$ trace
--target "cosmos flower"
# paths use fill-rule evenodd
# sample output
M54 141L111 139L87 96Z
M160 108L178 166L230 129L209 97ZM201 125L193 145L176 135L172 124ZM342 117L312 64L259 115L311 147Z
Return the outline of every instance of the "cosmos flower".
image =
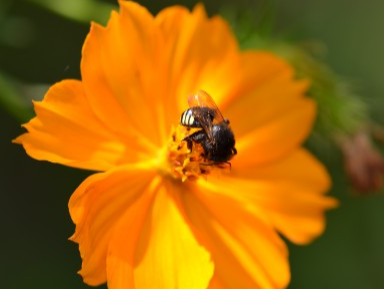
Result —
M98 172L89 177L76 189L69 202L70 214L77 228L71 240L78 243L82 261L80 273L87 284L96 285L107 282L110 289L131 288L139 289L282 288L287 287L290 277L287 248L278 233L298 244L306 244L324 231L324 210L335 206L335 200L324 195L331 185L325 168L301 145L310 132L315 116L315 103L304 95L309 82L295 79L293 68L268 52L240 51L235 38L225 21L219 17L208 17L200 4L191 12L179 6L164 9L155 17L137 3L120 1L120 12L113 12L106 27L93 23L83 48L81 67L82 80L65 80L52 86L42 101L34 103L36 117L25 125L27 132L16 139L33 158ZM208 162L201 154L205 152L197 142L190 149L182 139L191 133L185 126L179 126L180 114L188 108L187 97L201 88L211 95L229 123L236 138L237 155L230 160L231 167Z

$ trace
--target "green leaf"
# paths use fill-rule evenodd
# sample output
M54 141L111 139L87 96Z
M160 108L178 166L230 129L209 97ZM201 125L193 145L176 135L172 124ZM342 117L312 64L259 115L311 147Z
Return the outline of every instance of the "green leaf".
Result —
M57 14L75 21L84 23L88 24L92 21L102 24L106 24L106 23L109 18L111 10L117 10L117 5L112 5L104 2L92 0L26 0L40 6Z

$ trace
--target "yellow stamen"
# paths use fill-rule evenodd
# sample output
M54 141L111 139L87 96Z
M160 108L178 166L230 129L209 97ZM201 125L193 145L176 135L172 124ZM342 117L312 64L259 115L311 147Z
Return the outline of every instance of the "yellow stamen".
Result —
M187 147L187 142L183 140L187 136L201 129L199 128L189 128L179 125L175 128L172 128L171 138L169 139L166 155L166 172L176 179L181 179L183 182L187 180L196 180L200 177L205 177L215 171L217 171L216 168L222 168L205 160L202 155L204 151L200 144L194 143L191 150Z

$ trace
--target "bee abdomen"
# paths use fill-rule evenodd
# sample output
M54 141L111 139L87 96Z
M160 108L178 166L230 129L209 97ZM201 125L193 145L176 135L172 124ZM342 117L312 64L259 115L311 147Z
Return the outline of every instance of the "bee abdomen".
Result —
M182 114L180 120L180 124L184 126L191 127L201 127L200 123L195 119L194 114L192 109L186 109Z

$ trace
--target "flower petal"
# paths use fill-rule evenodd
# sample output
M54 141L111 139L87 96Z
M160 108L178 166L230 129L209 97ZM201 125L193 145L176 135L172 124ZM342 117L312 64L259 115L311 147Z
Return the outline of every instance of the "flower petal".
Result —
M263 167L240 167L232 166L231 176L224 176L217 180L212 180L209 188L213 187L225 194L229 194L263 210L275 227L283 234L293 242L300 244L308 243L315 237L322 233L325 227L324 210L335 207L337 203L335 199L322 195L330 188L330 181L325 169L317 160L304 150L300 149L286 157L279 162Z
M161 67L158 62L162 60L158 55L162 50L162 41L159 31L155 25L153 16L143 7L131 1L120 1L121 13L113 12L106 28L92 22L91 30L84 44L81 66L82 77L89 101L97 116L104 121L111 131L117 131L122 134L133 135L146 139L159 147L167 135L161 135L164 130L164 124L160 120L166 115L163 103L163 98L165 91L160 89L163 85L165 79L161 77Z
M199 89L205 90L214 97L215 101L219 103L233 92L232 90L241 79L241 75L234 75L232 71L238 71L240 68L240 61L238 48L236 40L227 23L220 17L216 17L208 18L202 5L197 5L191 14L188 10L178 7L171 7L163 10L156 16L156 20L163 33L165 41L165 45L162 57L164 57L168 65L164 71L166 74L169 85L169 101L173 102L177 100L179 114L187 108L187 96L195 92Z
M191 186L191 191L180 192L181 201L201 241L210 250L215 266L215 273L209 288L243 289L258 288L273 289L286 287L290 278L287 250L284 244L272 227L260 212L255 209L249 210L247 204L221 193L219 188L204 186L209 183L205 181L198 181L199 186Z
M85 282L91 285L98 285L107 281L107 260L109 256L108 250L115 250L110 244L114 241L116 234L126 242L125 252L133 252L135 249L135 241L138 237L142 226L141 225L150 205L154 193L157 189L159 179L155 177L155 172L136 166L122 166L104 173L95 174L87 178L78 188L71 197L69 204L70 213L73 220L76 225L76 230L71 239L79 244L80 253L83 260L82 267L80 272ZM121 223L125 223L133 224L128 234L119 230Z
M106 128L93 113L87 101L82 83L75 80L65 80L51 87L45 96L43 102L34 102L36 117L24 126L29 131L13 141L22 144L29 155L37 160L45 160L79 168L95 170L106 170L122 162L126 163L140 161L148 158L150 150L140 139L124 137L110 132Z
M141 289L206 289L213 274L214 267L209 254L196 240L192 232L171 196L173 184L169 184L167 191L164 187L158 191L152 209L151 214L147 219L143 230L139 240L135 260L135 269L134 274L135 284L134 288Z
M292 101L292 106L287 107L280 115L276 115L262 126L256 126L253 130L242 136L238 137L236 146L238 153L234 161L240 166L259 166L276 161L292 152L305 140L311 130L315 115L315 104L312 100L306 99L301 99L296 101ZM253 121L249 118L245 117L249 121Z
M84 46L81 69L86 92L93 109L112 131L117 131L124 134L141 136L157 145L161 145L169 137L171 124L175 124L183 111L187 108L187 96L199 89L204 89L214 96L217 102L231 94L241 79L241 74L233 76L233 71L239 71L240 61L236 40L227 23L220 17L208 18L202 6L198 4L192 13L181 7L176 6L164 10L155 18L144 8L130 1L120 1L121 13L113 12L106 28L93 24ZM106 98L109 105L105 106Z
M256 121L256 125L260 125L264 121L269 119L271 115L275 115L288 104L294 99L302 97L305 90L308 86L308 82L304 80L295 80L295 72L292 66L285 61L273 54L268 52L253 50L240 52L238 71L232 73L232 78L236 79L237 74L241 81L237 83L236 93L222 102L220 107L225 114L237 123L242 123L244 116L251 117ZM249 112L245 116L243 111ZM244 123L247 129L248 123Z
M241 134L248 131L256 126L262 125L271 118L283 112L287 106L292 106L291 102L303 98L305 92L308 87L308 81L295 79L295 72L292 66L280 58L270 53L257 51L247 51L241 53L240 57L242 80L238 88L237 93L234 98L229 99L223 103L223 110L231 116L231 119L235 119L237 123L243 123L244 117L250 117L253 121L244 123L245 127L241 124L242 130L238 132ZM244 115L244 110L249 113Z
M304 97L304 93L309 83L305 80L294 80L294 69L281 59L267 52L248 51L241 53L241 66L235 76L240 75L241 81L236 84L231 95L222 101L220 108L225 117L229 119L236 138L238 154L236 161L254 165L272 162L290 151L302 143L309 133L315 117L315 103L311 100Z
M96 285L108 281L108 287L112 289L123 288L147 289L154 288L206 289L213 272L213 265L209 254L196 240L172 198L165 188L159 176L155 177L155 172L144 170L138 166L124 166L105 173L96 174L88 178L75 192L71 198L69 205L72 219L77 225L75 234L71 239L78 243L83 261L80 273L87 284Z

